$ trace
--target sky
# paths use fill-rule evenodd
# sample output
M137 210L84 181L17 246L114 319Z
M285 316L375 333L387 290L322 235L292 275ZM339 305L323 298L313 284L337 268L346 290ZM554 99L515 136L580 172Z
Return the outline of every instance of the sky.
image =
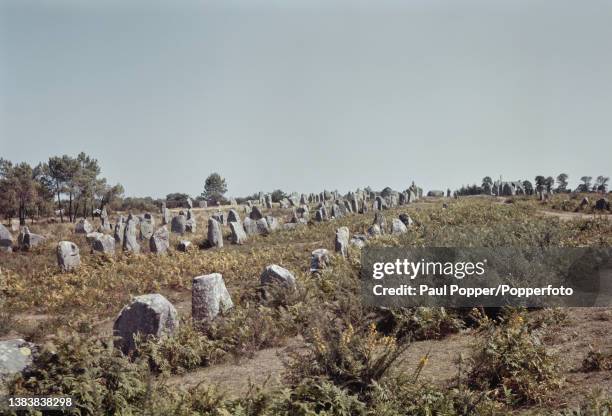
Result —
M481 181L482 176L515 180L568 173L573 187L581 176L612 175L612 2L595 0L584 2L560 0L379 0L375 1L305 0L138 1L0 0L0 157L35 164L53 155L87 153L98 160L109 183L123 183L127 195L161 197L173 191L198 195L208 174L216 171L225 177L232 197L276 189L304 192L338 189L343 192L360 187L406 189L413 180L426 190L453 188Z

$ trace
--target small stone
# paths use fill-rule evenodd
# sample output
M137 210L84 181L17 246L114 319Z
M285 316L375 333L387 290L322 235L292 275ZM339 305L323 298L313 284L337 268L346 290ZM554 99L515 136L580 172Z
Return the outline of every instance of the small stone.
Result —
M192 246L192 245L191 241L185 240L181 240L177 246L177 250L183 252L187 252Z
M262 286L274 284L280 285L291 289L295 288L296 284L296 280L292 273L286 269L278 265L274 264L265 268L260 277L260 282Z

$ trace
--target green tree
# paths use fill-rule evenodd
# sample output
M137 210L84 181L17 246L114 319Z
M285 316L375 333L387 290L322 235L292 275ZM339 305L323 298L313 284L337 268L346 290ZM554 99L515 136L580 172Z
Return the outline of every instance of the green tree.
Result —
M540 175L539 175L535 177L536 192L541 192L544 190L546 183L546 179L544 176Z
M271 198L273 202L280 202L282 199L287 197L287 194L281 190L279 189L275 190L271 193Z
M567 188L568 184L568 180L569 176L565 173L561 173L556 178L558 186L557 190L561 192L565 192Z
M204 190L201 195L211 204L217 204L224 200L224 195L227 191L227 187L225 179L217 173L211 173L207 178L204 186Z
M528 180L524 180L522 183L525 190L525 193L528 195L532 195L534 190L532 183Z
M544 184L545 188L548 193L551 193L552 190L554 185L555 180L554 179L551 175L544 180Z
M185 193L171 193L166 196L166 203L168 208L170 208L187 207L188 205L187 200L189 199L189 195Z
M35 172L29 164L24 162L14 165L9 161L0 159L0 197L3 213L9 220L13 216L17 214L21 225L25 225L27 216L33 217L37 210L48 193L41 183L36 180Z

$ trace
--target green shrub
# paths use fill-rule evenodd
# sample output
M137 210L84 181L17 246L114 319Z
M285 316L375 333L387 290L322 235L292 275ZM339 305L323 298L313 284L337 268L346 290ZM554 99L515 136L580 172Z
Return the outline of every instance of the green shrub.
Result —
M549 391L560 384L559 369L556 358L548 354L535 332L531 331L525 321L524 314L520 313L513 315L499 325L491 324L483 330L487 331L484 340L479 344L473 358L473 366L468 375L468 385L472 388L479 390L493 390L495 395L514 405L541 402Z

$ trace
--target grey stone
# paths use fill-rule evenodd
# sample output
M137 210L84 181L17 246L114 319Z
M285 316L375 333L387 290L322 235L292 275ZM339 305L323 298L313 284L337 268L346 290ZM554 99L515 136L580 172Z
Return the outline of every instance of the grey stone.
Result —
M172 219L170 210L165 206L165 202L162 207L162 213L161 211L162 219L162 225L166 225L171 223Z
M185 223L185 232L188 233L195 233L197 230L197 222L194 216L192 216L192 217L186 220Z
M258 220L263 218L263 215L260 210L257 206L254 206L250 212L249 214L249 218L250 218L253 220Z
M258 220L254 220L247 216L243 222L244 229L247 235L264 235L269 233L269 229L268 224L265 218L262 218Z
M12 252L13 241L13 237L9 230L4 226L5 225L0 224L0 251L7 252Z
M293 289L296 285L296 281L294 275L286 269L278 265L274 264L265 268L260 277L260 282L262 286L274 284Z
M186 231L186 222L187 220L185 215L181 214L179 214L179 215L172 218L171 225L171 232L180 234L184 234Z
M221 228L221 224L215 219L211 217L208 221L208 229L207 236L208 242L211 247L223 247L223 238Z
M150 335L159 338L166 336L172 336L177 330L179 326L179 318L176 310L172 304L163 296L159 294L146 294L134 298L131 303L124 307L115 321L113 328L114 334L118 339L115 344L124 354L128 354L135 349L134 335L140 334L144 338Z
M385 216L380 212L376 212L374 217L374 221L373 224L377 224L380 228L381 233L385 233L387 226L387 222Z
M235 222L241 222L241 219L238 213L235 209L230 209L227 216L227 221L228 223Z
M163 226L153 233L149 240L150 252L160 254L166 253L169 248L170 244L170 238L168 230L166 226Z
M18 244L21 250L27 251L32 248L37 246L45 241L46 239L43 235L35 234L30 232L27 226L23 226L18 237Z
M58 264L61 269L66 272L72 271L78 269L80 265L80 258L79 249L77 245L71 242L67 241L59 241L56 251Z
M219 224L224 225L226 224L226 221L225 216L223 212L219 211L211 215L212 219L213 218L219 222Z
M413 221L409 215L404 213L405 214L400 214L399 217L400 221L407 227L411 227L413 225Z
M80 234L88 234L94 231L94 229L87 219L83 218L81 218L75 225L75 233Z
M400 219L396 218L395 217L392 221L391 234L396 235L403 234L407 232L408 230L406 226Z
M341 227L336 230L334 245L335 243L335 251L339 253L345 258L348 254L349 237L350 235L348 227Z
M225 313L234 306L230 295L225 285L222 275L218 273L195 277L192 282L192 319L198 323L206 323L211 321L220 313Z
M114 237L116 244L117 244L121 247L123 246L123 242L125 227L125 218L122 216L120 216L117 221L114 228Z
M241 245L247 241L247 235L243 226L241 222L235 221L229 223L231 234L231 243Z
M277 219L275 217L271 216L266 216L265 219L268 226L269 231L274 231L278 229L279 227L279 223Z
M444 191L438 190L430 190L427 194L428 197L444 197Z
M103 232L111 232L112 228L110 223L108 214L106 210L106 208L103 208L100 215L101 221L101 227L100 227Z
M28 366L32 363L32 356L34 345L22 339L12 339L8 340L0 341L0 382L5 379L23 371Z
M267 194L265 197L265 204L266 208L271 209L272 207L272 198L270 194Z
M115 240L112 236L105 234L100 233L96 233L90 240L89 236L92 234L88 234L88 240L90 243L92 251L112 255L115 253Z
M140 246L137 237L137 233L136 220L130 215L127 221L124 232L123 243L123 250L128 252L132 252L136 254L140 253Z
M146 240L151 238L154 232L155 223L154 219L150 213L145 213L143 218L140 223L140 233L141 239Z
M326 268L329 264L329 250L322 248L314 250L311 254L310 263L310 271L314 273L314 272L318 272Z

